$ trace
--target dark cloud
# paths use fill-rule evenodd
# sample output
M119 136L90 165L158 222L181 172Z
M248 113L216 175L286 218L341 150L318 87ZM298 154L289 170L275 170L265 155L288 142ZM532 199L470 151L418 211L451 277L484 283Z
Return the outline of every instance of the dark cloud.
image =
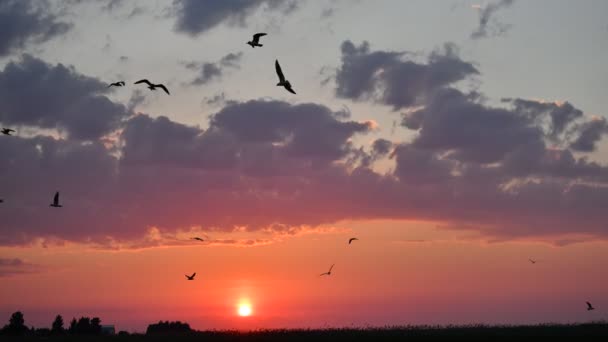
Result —
M96 139L116 129L122 120L128 116L127 109L122 105L113 102L103 95L108 89L106 84L97 79L80 74L72 67L60 64L52 65L29 55L23 55L20 61L8 63L0 73L0 121L6 125L19 125L58 130L64 132L70 137L76 139Z
M524 114L533 119L540 120L543 124L542 120L547 119L549 120L548 124L549 128L548 136L554 141L558 141L563 138L561 135L566 132L566 128L578 119L583 117L583 112L579 109L575 108L568 102L563 103L543 102L521 99L510 99L502 99L502 102L509 102L513 104L518 112Z
M23 49L28 43L40 44L48 41L67 32L71 28L71 24L60 21L58 17L51 12L49 3L45 0L33 1L35 0L4 0L0 2L0 21L2 29L0 31L0 57L6 56L17 50Z
M479 23L477 28L471 35L471 39L478 39L493 36L498 36L504 34L510 27L510 26L499 21L495 20L496 13L502 9L511 6L515 0L497 0L496 2L490 3L480 9L479 16Z
M456 46L447 43L442 49L430 54L426 63L420 63L404 58L409 54L405 52L381 51L370 51L369 43L363 42L360 46L356 46L350 41L344 41L341 46L342 58L342 63L336 74L336 95L341 98L346 98L354 100L370 100L391 106L396 110L402 108L416 105L428 94L439 88L445 87L478 73L477 69L470 63L461 60L458 56Z
M578 135L574 141L570 144L570 148L576 151L585 152L590 152L595 151L597 143L599 142L604 135L608 135L608 123L606 119L602 117L603 118L596 118L584 123L580 124L578 128Z
M0 258L0 277L6 277L10 276L30 273L37 272L39 266L23 261L22 259L16 258L11 259L7 258Z
M314 159L335 160L345 156L350 150L349 138L356 133L365 133L371 129L371 123L367 122L362 123L353 121L345 122L339 121L339 118L346 116L345 112L333 112L326 107L312 103L295 105L290 105L284 102L272 101L250 101L243 103L230 105L211 117L211 127L225 130L232 133L241 141L252 143L282 144L282 150L289 155Z
M283 13L288 13L294 10L298 2L291 0L234 0L226 1L204 0L173 0L172 9L177 18L175 27L178 32L185 33L192 36L196 36L220 24L225 23L232 25L244 25L248 16L260 8L264 8L270 11L279 11Z
M194 62L189 62L184 65L187 69L199 71L199 75L192 81L192 85L204 85L214 80L219 79L223 76L227 69L236 69L240 68L240 62L244 53L241 52L237 53L230 53L222 57L218 62L214 63L206 62L201 64Z

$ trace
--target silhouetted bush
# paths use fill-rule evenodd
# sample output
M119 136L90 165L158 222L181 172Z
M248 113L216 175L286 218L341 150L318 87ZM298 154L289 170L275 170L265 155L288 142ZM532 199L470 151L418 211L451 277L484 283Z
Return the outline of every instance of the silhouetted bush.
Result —
M148 325L146 332L147 335L160 334L180 334L189 333L193 331L190 327L188 323L183 323L179 321L171 322L167 321L163 322L162 320L157 323Z

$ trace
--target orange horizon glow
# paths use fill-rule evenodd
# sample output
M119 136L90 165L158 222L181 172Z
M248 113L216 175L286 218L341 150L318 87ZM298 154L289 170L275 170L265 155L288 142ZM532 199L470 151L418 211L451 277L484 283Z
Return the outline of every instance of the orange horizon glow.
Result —
M49 327L55 316L60 313L66 321L83 316L100 317L104 324L113 324L120 330L144 332L148 324L168 320L187 322L194 329L312 328L330 326L358 326L394 324L523 323L584 321L602 318L608 303L608 296L604 285L608 279L601 266L608 263L605 242L582 243L562 247L530 241L486 243L457 230L442 230L429 223L389 221L343 222L331 233L308 234L265 245L244 248L225 245L198 245L119 251L93 249L83 246L16 248L0 248L0 254L21 258L34 267L30 272L3 277L0 283L0 324L5 324L13 311L23 311L27 325ZM318 277L334 261L337 265L330 277ZM183 273L197 272L197 279L191 282L185 281ZM585 303L588 299L599 309L588 313ZM357 244L348 245L348 238L358 237ZM540 260L534 266L527 258ZM115 279L121 279L119 289ZM28 296L14 296L17 292Z

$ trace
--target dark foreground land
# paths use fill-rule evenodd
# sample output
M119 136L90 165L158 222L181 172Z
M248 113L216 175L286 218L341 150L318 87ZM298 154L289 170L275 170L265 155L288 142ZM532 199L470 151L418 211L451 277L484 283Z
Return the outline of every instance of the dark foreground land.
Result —
M486 340L497 341L495 340L515 341L522 337L534 337L546 340L566 339L583 341L580 337L608 337L608 322L596 322L583 324L569 325L548 324L529 326L448 326L444 327L424 326L353 329L349 328L312 330L307 329L281 330L259 330L246 332L232 331L197 331L175 334L129 334L123 333L111 336L100 336L68 334L57 336L2 336L2 341L110 341L114 342L181 341L310 341L318 342L329 341L373 341L392 340L407 341L452 340L457 341Z

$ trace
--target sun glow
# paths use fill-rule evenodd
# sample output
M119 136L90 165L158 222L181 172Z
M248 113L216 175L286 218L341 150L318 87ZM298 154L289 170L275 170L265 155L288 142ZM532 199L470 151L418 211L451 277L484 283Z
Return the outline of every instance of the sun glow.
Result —
M250 305L248 304L240 304L238 308L238 315L242 317L246 317L251 315L252 314L252 310Z

